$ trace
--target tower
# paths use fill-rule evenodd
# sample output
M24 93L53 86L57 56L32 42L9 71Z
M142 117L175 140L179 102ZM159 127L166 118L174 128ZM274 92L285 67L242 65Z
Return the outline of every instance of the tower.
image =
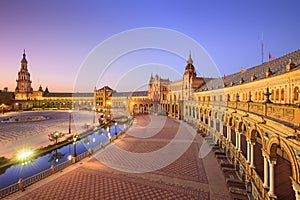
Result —
M189 59L188 57L186 68L185 66L185 71L183 77L183 81L182 90L183 94L182 95L184 100L188 100L191 95L192 95L193 91L192 86L193 88L193 82L196 77L195 67L194 67L192 58L191 57L191 51L189 54Z
M30 96L31 93L32 95L33 90L31 86L30 74L27 67L28 63L26 59L26 56L25 51L24 49L23 57L21 61L21 68L19 72L18 73L18 79L16 80L17 84L17 86L15 90L15 99L18 100L29 100Z

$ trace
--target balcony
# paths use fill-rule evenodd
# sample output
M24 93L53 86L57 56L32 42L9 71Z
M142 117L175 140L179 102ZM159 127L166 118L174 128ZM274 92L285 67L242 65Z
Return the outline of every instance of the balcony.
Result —
M231 108L263 116L271 119L275 121L283 122L287 125L298 127L300 126L300 107L296 105L277 104L269 103L248 102L244 102L228 101L225 104L221 102L212 102L212 101L208 103L210 104L217 107L222 107L226 106L229 108ZM207 105L207 102L199 101L199 105L202 106Z

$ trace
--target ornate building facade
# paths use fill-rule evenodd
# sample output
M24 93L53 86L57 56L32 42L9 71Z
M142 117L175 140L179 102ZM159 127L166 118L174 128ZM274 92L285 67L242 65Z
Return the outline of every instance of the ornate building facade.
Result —
M300 82L300 51L298 50L269 62L264 63L258 66L250 68L245 71L225 76L221 79L214 79L207 81L200 87L193 92L192 101L186 101L184 108L184 119L201 130L207 138L212 138L215 144L218 144L234 166L241 181L245 184L250 195L254 199L300 199L300 126L300 111L299 100L300 94L299 90Z
M232 174L235 178L226 178L229 183L242 184L239 189L229 184L230 192L242 193L252 199L264 200L275 199L293 199L300 200L300 77L300 49L276 59L242 71L219 78L211 78L197 77L191 56L187 61L187 65L182 79L172 82L166 79L162 79L157 76L149 78L148 96L143 96L142 100L137 105L138 99L127 98L127 104L133 111L140 112L140 109L133 109L132 104L139 107L149 106L149 111L156 104L159 110L165 110L169 117L181 119L194 126L207 140L220 147L219 153L227 157L220 162L225 166L231 166Z

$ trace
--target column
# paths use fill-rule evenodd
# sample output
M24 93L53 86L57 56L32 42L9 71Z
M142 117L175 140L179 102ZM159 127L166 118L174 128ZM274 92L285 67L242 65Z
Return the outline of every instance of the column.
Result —
M241 133L238 133L238 141L239 141L238 145L238 149L241 153Z
M236 132L236 147L238 150L239 152L240 150L240 138L239 140L240 136L239 138L240 134L237 130Z
M251 147L250 150L251 157L250 162L250 166L251 168L255 168L254 161L254 147L255 143L251 143L250 146Z
M276 163L276 161L269 161L269 165L270 177L270 188L268 193L269 195L269 197L276 198L275 191L274 192L275 186L275 176L274 178L275 174L274 166Z
M247 163L250 163L250 143L247 139Z
M216 131L216 120L218 119L214 119L213 122L213 127Z
M268 174L269 176L268 172L269 174L268 170L269 166L268 165L268 161L266 156L264 154L263 158L264 156L264 180L263 187L265 188L269 188L268 181Z
M222 136L223 134L223 123L224 122L220 121L220 132Z
M228 124L227 126L227 137L229 142L231 142L231 128Z

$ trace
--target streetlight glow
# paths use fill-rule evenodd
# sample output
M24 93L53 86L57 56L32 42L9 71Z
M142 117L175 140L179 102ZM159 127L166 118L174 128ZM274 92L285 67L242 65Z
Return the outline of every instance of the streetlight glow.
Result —
M33 153L33 151L32 150L28 150L26 151L20 152L17 157L19 158L17 159L23 160L29 158Z

